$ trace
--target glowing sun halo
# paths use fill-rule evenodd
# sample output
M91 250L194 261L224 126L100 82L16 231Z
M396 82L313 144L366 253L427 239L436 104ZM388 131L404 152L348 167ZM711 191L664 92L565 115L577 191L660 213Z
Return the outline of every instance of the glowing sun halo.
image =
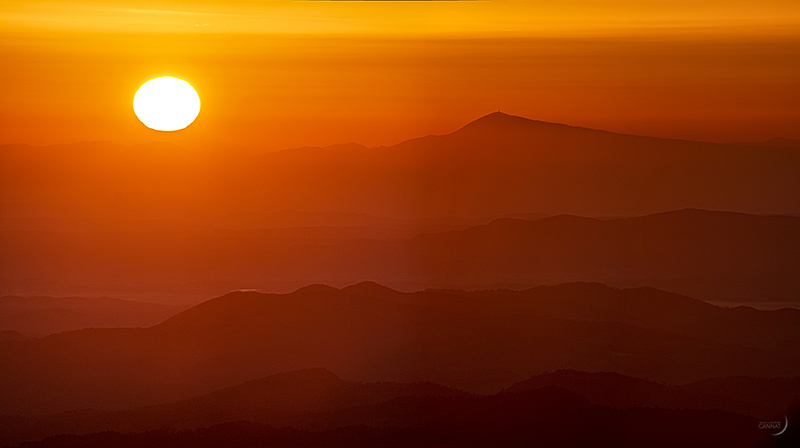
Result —
M149 128L160 131L175 131L183 129L190 125L196 118L200 111L200 99L197 93L189 83L180 79L172 77L159 77L146 82L139 88L134 97L133 106L135 114L142 123Z

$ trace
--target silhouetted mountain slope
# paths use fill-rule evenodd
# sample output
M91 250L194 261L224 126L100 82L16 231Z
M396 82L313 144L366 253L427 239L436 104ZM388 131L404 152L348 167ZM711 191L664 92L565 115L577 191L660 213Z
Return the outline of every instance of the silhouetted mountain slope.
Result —
M19 340L24 340L30 337L19 332L11 330L2 330L0 333L0 340L6 341Z
M317 281L342 286L368 279L401 289L446 288L484 288L488 285L533 285L580 281L595 281L618 286L653 286L711 301L797 301L800 296L800 218L692 210L681 210L634 218L602 220L563 215L535 220L499 219L487 224L449 232L427 233L408 239L386 238L386 234L355 231L336 232L283 229L238 229L178 228L162 231L106 233L9 232L3 238L4 253L0 260L0 288L105 288L104 292L136 290L159 296L175 292L216 295L238 288L261 288L269 290L288 290Z
M592 403L620 408L645 407L652 407L676 409L720 409L721 399L716 403L710 402L709 397L690 393L675 386L671 386L609 372L598 372L592 373L569 370L560 370L555 372L538 375L513 385L506 390L513 392L539 389L545 387L560 387L585 397Z
M404 298L407 294L370 281L365 281L341 289L343 291L354 294L383 299L391 299L402 302L405 301Z
M656 330L770 350L782 351L800 343L800 310L786 309L771 311L760 311L745 307L729 309L715 306L702 301L652 288L616 289L597 283L579 283L563 284L555 287L543 286L524 291L500 290L467 291L459 290L430 290L414 293L402 293L367 283L346 287L346 291L404 303L432 306L459 313L468 313L475 316L503 318L518 316L544 316L588 322L619 322Z
M427 398L439 398L446 407L454 407L471 396L465 392L429 383L357 383L345 381L325 369L308 369L300 371L281 373L178 402L121 411L76 410L54 415L28 417L0 416L0 445L16 444L23 441L38 440L57 434L85 434L102 431L143 431L163 428L180 429L200 428L215 424L242 420L259 422L280 426L290 425L307 428L336 427L367 424L381 426L388 422L397 422L401 426L417 425L425 422L425 417L441 407L431 406L421 415L411 418L399 416L396 411L398 405L403 409L414 408L414 400L428 403ZM411 401L397 400L406 397Z
M672 409L724 410L771 420L783 415L796 403L800 400L799 378L763 378L739 377L734 381L730 378L711 378L683 386L668 385L608 372L598 372L592 373L569 370L560 370L555 372L538 375L513 385L507 390L512 392L538 389L551 386L560 387L585 397L593 404L622 408L649 407Z
M477 280L534 284L580 280L589 280L628 285L655 285L709 299L725 297L734 298L780 297L785 300L795 300L800 285L800 218L755 216L733 213L683 210L635 218L602 221L568 216L559 216L532 221L503 220L457 232L422 235L411 241L407 257L414 261L420 275L443 279L452 284L475 284Z
M150 327L187 308L187 306L155 304L108 298L46 297L27 297L5 296L0 298L0 329L14 330L26 334L45 335L64 331L88 328L137 327Z
M681 386L685 390L697 393L729 397L744 403L749 403L753 409L761 409L761 416L768 417L772 420L790 412L792 408L800 408L800 377L782 378L759 378L736 376L737 377L714 378L702 380Z
M481 118L448 135L422 137L390 147L366 148L354 144L257 154L234 151L192 151L165 144L125 147L104 142L46 147L0 146L0 294L49 295L88 295L212 297L240 287L285 292L314 281L343 286L368 279L404 289L552 284L568 281L598 281L619 286L653 286L709 300L794 301L800 296L797 218L759 217L682 210L698 208L767 214L800 215L800 151L792 147L711 144L625 135L542 122L496 113ZM461 229L482 219L536 212L590 216L632 216L668 210L684 211L627 220L597 222L562 216L528 223L504 219L459 235L428 236L397 242L421 233Z
M474 292L430 291L390 298L376 298L316 284L285 295L237 292L203 303L148 329L97 329L68 332L44 338L0 343L0 413L45 413L84 407L115 409L174 401L277 372L324 366L350 379L366 381L429 381L475 391L496 391L533 373L564 368L589 371L612 371L632 376L676 383L722 376L796 376L800 370L796 316L782 322L774 314L752 310L739 320L729 318L736 311L717 308L691 299L649 289L619 290L591 284L540 288L522 292L504 291Z
M800 190L800 154L794 147L757 147L693 142L617 134L493 113L481 118L450 134L417 138L390 147L368 148L355 144L337 145L326 148L304 148L265 154L249 154L232 151L189 151L163 144L127 148L101 142L41 148L17 145L0 146L1 205L12 217L33 210L50 212L67 210L85 214L153 216L170 217L169 204L180 204L186 216L202 217L253 210L339 210L398 217L490 216L533 211L599 216L629 216L681 208L698 207L766 214L800 214L800 200L790 192Z
M800 154L792 149L747 147L632 136L531 120L494 112L448 135L423 137L386 148L354 151L347 155L337 152L335 162L326 159L325 167L337 169L327 173L313 162L322 156L318 153L291 160L279 153L271 159L285 164L286 176L280 176L280 182L293 185L296 168L304 167L308 178L316 179L314 184L331 207L352 210L354 198L348 199L336 192L353 192L370 185L358 194L371 206L383 208L382 214L430 214L475 215L494 215L516 211L531 210L588 215L631 215L697 206L760 213L798 213L800 203L775 187L798 187L797 169L800 165ZM753 201L757 196L763 201L758 204ZM303 196L303 200L314 201L310 196ZM383 205L374 201L384 198Z
M775 137L768 140L761 142L753 142L735 143L739 145L760 146L790 148L800 149L800 140L791 139L780 137Z
M698 447L717 446L754 448L764 446L772 440L757 428L757 421L753 418L716 411L685 411L650 409L619 410L585 405L574 409L553 401L554 407L542 409L539 404L540 394L535 394L529 399L519 394L511 394L504 397L491 397L448 416L418 427L373 428L364 426L352 426L323 431L311 431L288 428L277 429L256 423L240 422L226 423L203 429L173 432L162 430L137 433L104 432L81 436L54 436L43 441L22 444L26 448L114 446L119 447L164 446L176 447L191 446L223 447L302 446L526 446L571 447L575 446L652 447Z
M639 432L626 425L635 423L634 413L676 419L670 430L686 437L697 434L697 425L688 423L688 417L742 421L741 417L726 413L699 413L687 410L724 410L750 415L755 408L765 410L761 417L769 420L786 411L779 403L787 403L800 389L792 388L791 380L745 378L704 380L696 384L713 393L698 392L607 372L591 373L565 370L534 376L494 396L477 396L429 383L356 383L344 381L323 368L278 374L175 403L114 412L79 410L54 415L30 417L0 416L0 444L11 445L61 434L86 434L103 431L140 432L167 428L171 431L200 428L216 424L244 421L309 430L333 430L347 427L455 429L474 432L475 436L514 442L513 435L531 431L530 436L557 435L547 431L553 423L559 426L565 418L581 428L586 441L609 442L615 431ZM750 441L759 439L752 426L740 428ZM722 440L718 434L707 440L713 445ZM657 408L684 411L665 414ZM561 442L566 443L570 436L563 434ZM766 384L772 392L764 394ZM668 427L653 427L658 432ZM347 440L345 444L352 445L356 440ZM775 395L781 389L784 396ZM761 400L748 401L753 396Z

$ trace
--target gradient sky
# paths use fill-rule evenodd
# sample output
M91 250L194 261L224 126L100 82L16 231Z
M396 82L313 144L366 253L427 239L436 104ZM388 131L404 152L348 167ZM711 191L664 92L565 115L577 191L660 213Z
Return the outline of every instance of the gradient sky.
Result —
M566 1L424 2L161 1L4 1L0 6L0 143L50 144L88 140L108 140L127 144L166 139L182 145L242 146L273 149L354 141L369 145L391 144L421 135L450 132L469 121L497 109L531 118L639 134L712 141L763 140L778 136L800 139L800 2L794 0L734 1ZM204 103L197 122L184 131L168 134L147 130L137 120L130 105L135 91L146 80L167 74L192 82Z

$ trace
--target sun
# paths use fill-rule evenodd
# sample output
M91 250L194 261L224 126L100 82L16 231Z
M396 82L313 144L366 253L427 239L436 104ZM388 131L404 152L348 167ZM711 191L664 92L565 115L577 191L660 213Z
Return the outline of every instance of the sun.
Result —
M194 88L187 82L177 78L165 76L149 80L140 87L134 96L133 105L135 114L142 123L149 128L160 131L176 131L186 128L195 120L200 111L200 98Z

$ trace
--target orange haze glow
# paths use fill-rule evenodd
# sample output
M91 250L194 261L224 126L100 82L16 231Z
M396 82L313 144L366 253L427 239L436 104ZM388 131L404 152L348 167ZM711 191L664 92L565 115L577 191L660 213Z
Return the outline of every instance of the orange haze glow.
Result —
M181 145L237 146L272 150L305 145L323 145L354 141L367 145L388 145L421 135L450 132L467 121L497 109L532 118L629 133L709 141L762 140L778 136L800 139L800 3L777 0L758 2L690 1L647 3L620 0L579 2L171 2L66 2L10 1L0 6L0 56L9 69L0 72L0 143L50 144L94 140L131 144L166 139ZM192 127L173 136L158 135L140 126L128 105L141 83L158 76L174 76L189 81L203 97L204 111Z
M726 447L789 446L800 434L800 0L559 0L431 1L149 0L2 0L0 12L0 447L156 446L221 448L287 446Z

